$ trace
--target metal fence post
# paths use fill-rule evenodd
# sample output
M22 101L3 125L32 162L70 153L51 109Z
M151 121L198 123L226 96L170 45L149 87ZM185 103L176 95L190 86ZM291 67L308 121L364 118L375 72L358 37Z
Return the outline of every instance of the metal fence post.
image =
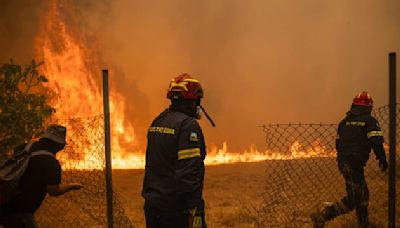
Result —
M106 185L107 207L107 214L108 228L113 228L113 200L112 177L112 166L111 155L110 132L110 121L109 98L109 86L108 71L109 70L105 69L102 71L103 75L103 97L104 119L105 144L106 172Z
M388 199L389 207L389 218L388 228L395 228L396 224L396 207L396 148L396 103L396 53L389 53L389 108L390 112L389 116L390 120L389 125L389 165L390 163L389 170L389 201Z

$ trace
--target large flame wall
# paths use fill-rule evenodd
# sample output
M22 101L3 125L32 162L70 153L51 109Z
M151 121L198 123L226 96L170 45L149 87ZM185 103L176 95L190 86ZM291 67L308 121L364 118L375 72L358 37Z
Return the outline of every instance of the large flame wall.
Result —
M206 0L201 2L177 1L135 2L124 0L114 2L100 1L90 4L84 1L68 0L50 0L41 4L39 30L35 39L36 58L45 60L44 74L49 77L49 86L54 92L52 101L57 110L55 118L64 118L95 115L102 112L100 71L105 66L110 67L111 81L112 146L114 167L127 168L144 167L145 128L154 116L166 105L165 88L168 81L175 74L187 71L196 74L206 86L205 106L217 122L218 129L210 129L205 121L203 125L208 144L223 145L219 148L210 146L207 164L229 163L236 161L255 161L271 158L272 152L260 152L249 144L263 145L262 133L255 126L269 119L280 122L309 120L335 122L344 114L352 97L358 90L368 88L374 96L376 104L383 104L385 82L379 78L385 73L378 60L383 59L384 51L395 44L400 36L400 32L394 32L393 18L399 17L389 9L395 9L396 1L377 6L371 0L360 6L342 1L327 3L308 1L298 5L287 1L270 2L262 1L239 2ZM84 23L98 24L97 30L85 28ZM357 9L363 17L353 17L353 9ZM105 9L93 10L91 6L106 5ZM393 32L378 35L383 27ZM105 64L104 59L113 59L117 64ZM364 16L372 14L380 20L374 20ZM234 150L239 153L228 153L228 146ZM360 29L365 24L372 25L367 29ZM102 12L95 17L91 16L96 12ZM300 157L306 157L310 155L301 153ZM77 6L86 8L79 11ZM362 42L357 38L363 36ZM368 9L376 9L373 13Z
M38 58L44 59L45 63L43 73L48 77L49 81L47 85L51 91L51 103L57 110L53 118L56 119L66 119L74 117L91 116L97 115L102 113L103 107L101 84L98 79L100 77L101 61L96 50L96 44L90 44L84 34L79 31L79 27L72 11L74 10L69 1L59 1L55 0L50 3L49 9L43 17L41 27L36 40L36 49ZM143 166L142 153L138 154L133 153L136 151L130 151L129 162L130 166L124 164L124 160L121 156L128 153L128 145L133 145L135 141L135 133L132 124L125 118L125 98L114 90L112 90L110 96L110 111L112 115L111 127L112 131L112 140L113 154L115 162L115 167L138 167ZM89 154L94 152L95 148L90 149L92 145L86 145L81 153L83 153L82 160L88 160L88 164L93 164L89 158ZM74 135L78 130L80 134L86 134L87 138L93 137L91 128L86 131L79 129L70 128L68 130L70 135ZM87 165L90 168L98 168L91 165ZM81 163L80 168L86 166Z

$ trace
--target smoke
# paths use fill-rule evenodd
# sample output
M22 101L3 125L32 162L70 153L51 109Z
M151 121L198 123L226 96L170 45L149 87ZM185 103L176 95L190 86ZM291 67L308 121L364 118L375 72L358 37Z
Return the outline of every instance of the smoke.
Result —
M387 52L399 50L400 31L398 10L400 3L396 1L326 1L310 0L297 3L290 1L214 1L210 0L200 1L161 1L133 2L121 0L113 4L113 20L111 29L116 47L106 48L109 56L117 56L121 68L125 70L128 80L136 80L138 87L148 98L150 115L140 118L148 124L168 103L165 98L165 94L169 79L182 72L188 72L199 78L205 89L204 105L217 123L217 128L213 129L205 120L201 120L208 142L220 145L225 139L232 150L241 150L254 142L262 150L264 143L262 130L256 127L266 122L338 122L347 110L353 97L362 89L371 92L377 106L387 104Z
M213 129L205 119L201 121L208 143L220 145L226 140L231 151L242 150L252 144L258 145L259 149L263 149L264 142L262 129L257 127L265 123L288 122L338 122L348 108L353 97L361 90L369 90L377 106L386 105L388 100L387 53L393 51L400 53L399 2L395 0L373 1L328 1L308 0L299 2L271 0L267 1L257 0L190 1L176 0L131 1L127 0L109 1L75 1L74 4L83 29L88 36L99 42L99 54L105 67L112 67L112 86L126 98L128 117L133 123L141 144L145 146L146 129L154 117L167 106L166 91L170 79L183 72L188 72L200 80L205 90L204 106L218 125ZM9 58L32 58L32 40L35 35L40 10L44 8L33 1L3 1L4 14L0 15L0 30L1 60Z
M4 0L0 0L1 11L0 16L0 63L8 62L11 58L17 62L29 63L33 57L33 45L34 39L33 39L37 32L38 22L39 24L38 17L40 13L40 8L43 6L42 1L26 0L16 0L10 1Z

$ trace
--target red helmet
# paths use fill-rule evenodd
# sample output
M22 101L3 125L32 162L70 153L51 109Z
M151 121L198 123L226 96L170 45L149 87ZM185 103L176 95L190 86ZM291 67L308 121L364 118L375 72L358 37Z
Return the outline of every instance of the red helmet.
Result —
M198 80L194 79L193 77L186 73L184 73L171 80L167 95L167 98L172 100L173 99L191 99L195 100L203 97L203 90Z
M364 91L360 93L353 99L353 101L352 105L356 105L363 106L371 107L373 103L373 101L371 97L368 92Z

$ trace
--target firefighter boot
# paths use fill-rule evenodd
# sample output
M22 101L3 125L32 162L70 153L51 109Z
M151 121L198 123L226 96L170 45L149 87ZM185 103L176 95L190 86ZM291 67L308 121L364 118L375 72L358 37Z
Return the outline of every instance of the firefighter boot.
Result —
M323 214L321 212L317 212L312 214L311 213L310 217L312 221L313 225L314 228L323 228L325 224L325 220Z
M340 201L336 203L327 207L321 212L314 213L310 216L312 220L314 228L320 228L324 227L325 223L326 222L340 215L348 213L351 209L346 206L342 201Z

